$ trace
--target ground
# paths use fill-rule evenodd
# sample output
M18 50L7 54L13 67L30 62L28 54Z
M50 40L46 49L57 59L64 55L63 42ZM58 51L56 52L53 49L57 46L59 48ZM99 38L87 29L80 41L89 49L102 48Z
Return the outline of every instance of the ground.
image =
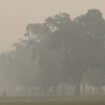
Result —
M98 96L100 97L96 96L98 97L90 96L84 96L78 97L72 96L74 97L0 97L0 105L105 105L105 96Z

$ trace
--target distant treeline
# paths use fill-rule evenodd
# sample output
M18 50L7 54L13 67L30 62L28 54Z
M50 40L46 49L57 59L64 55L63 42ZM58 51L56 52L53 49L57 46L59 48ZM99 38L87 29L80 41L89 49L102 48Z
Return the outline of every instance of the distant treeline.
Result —
M70 91L75 93L72 94L77 95L84 94L88 94L87 89L87 87L91 87L90 91L94 91L94 94L100 95L104 91L105 81L105 20L103 17L102 13L97 9L90 9L87 13L79 16L73 19L70 18L69 14L65 13L60 13L52 17L51 16L45 19L43 23L31 23L27 25L25 35L24 33L24 38L19 40L20 41L13 44L13 45L15 49L10 51L1 53L0 56L0 79L0 83L4 78L4 82L2 86L7 87L13 86L16 87L21 85L27 87L41 87L39 88L45 92L43 94L53 95L57 95L58 91L58 87L61 86L63 89L60 90L64 96L65 95ZM67 90L67 87L71 87L75 90L69 89Z

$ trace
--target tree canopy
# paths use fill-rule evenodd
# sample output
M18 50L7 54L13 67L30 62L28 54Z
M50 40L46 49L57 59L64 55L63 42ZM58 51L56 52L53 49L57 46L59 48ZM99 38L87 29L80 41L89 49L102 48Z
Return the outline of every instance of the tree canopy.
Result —
M1 54L0 57L0 65L7 65L5 66L1 66L2 70L6 70L7 73L8 69L13 73L8 74L8 73L5 75L10 75L14 74L14 78L20 83L25 85L26 86L30 85L32 86L37 85L43 88L43 89L51 87L53 87L57 88L57 86L61 83L74 83L76 87L75 89L75 93L76 95L80 95L80 87L81 81L83 76L90 67L93 71L97 70L101 73L99 74L105 74L105 20L103 17L102 13L97 9L91 9L85 14L72 19L71 18L68 13L60 13L52 17L51 16L45 19L43 23L29 23L26 28L26 31L24 39L21 39L20 42L14 43L15 48L16 49L10 52ZM95 86L99 85L98 84L94 82ZM102 82L101 86L105 84ZM96 74L97 76L97 71Z

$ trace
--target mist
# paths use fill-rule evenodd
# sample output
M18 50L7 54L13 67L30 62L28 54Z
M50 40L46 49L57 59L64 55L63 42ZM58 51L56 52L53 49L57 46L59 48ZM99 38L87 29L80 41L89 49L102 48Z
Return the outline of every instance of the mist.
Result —
M104 6L105 2L101 0L100 1L92 0L81 0L78 3L77 0L66 0L61 2L60 0L25 0L0 0L0 11L1 15L0 24L0 69L0 96L80 96L84 95L98 96L105 95L105 10Z

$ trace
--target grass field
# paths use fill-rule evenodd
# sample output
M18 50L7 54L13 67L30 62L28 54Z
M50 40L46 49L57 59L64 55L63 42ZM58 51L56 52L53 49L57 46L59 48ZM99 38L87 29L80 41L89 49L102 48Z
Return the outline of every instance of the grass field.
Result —
M105 97L103 96L95 97L89 96L85 97L87 96L75 97L75 96L73 97L0 97L0 105L105 105Z

